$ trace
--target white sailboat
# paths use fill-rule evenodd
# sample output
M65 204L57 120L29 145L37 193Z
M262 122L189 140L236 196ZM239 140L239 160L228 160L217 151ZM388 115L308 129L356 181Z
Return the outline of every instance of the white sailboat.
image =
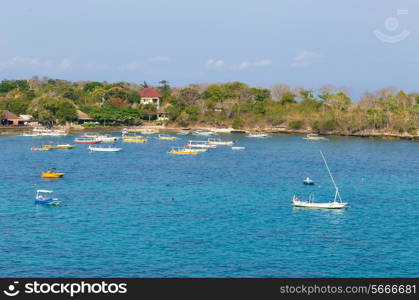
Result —
M308 200L303 200L299 199L297 195L294 195L292 201L294 206L297 207L311 208L322 209L341 209L347 207L348 203L342 201L339 191L339 189L336 184L329 167L325 158L321 150L320 153L322 157L329 174L332 182L335 188L335 194L334 199L332 202L324 203L316 203L314 200L314 196L312 195L311 194Z

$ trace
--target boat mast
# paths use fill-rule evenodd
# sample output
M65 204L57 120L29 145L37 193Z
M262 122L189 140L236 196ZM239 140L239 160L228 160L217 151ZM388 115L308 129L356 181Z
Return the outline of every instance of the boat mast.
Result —
M329 175L334 186L336 191L335 194L334 202L338 202L337 201L338 198L341 203L342 201L342 200L340 196L339 189L335 182L335 181L329 167L325 158L322 151L320 151L320 153L322 157L329 174Z

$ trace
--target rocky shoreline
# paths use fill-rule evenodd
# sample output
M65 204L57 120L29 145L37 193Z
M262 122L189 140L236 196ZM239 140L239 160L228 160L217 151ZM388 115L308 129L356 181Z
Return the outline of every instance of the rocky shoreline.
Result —
M196 130L208 130L222 134L241 133L245 134L253 132L272 134L295 134L304 135L314 132L309 130L294 130L282 127L260 128L246 128L242 129L209 127L191 126L186 128L167 126L146 125L142 126L114 126L100 127L84 128L80 126L55 126L54 129L68 130L68 131L73 133L84 132L107 132L111 133L116 132L121 132L125 127L131 132L139 132L146 130L153 130L158 132L181 133L190 133ZM368 131L363 131L354 133L348 132L339 132L336 131L332 132L321 133L321 135L330 136L346 136L366 138L389 139L415 140L419 141L419 136L390 132ZM30 131L30 127L19 127L5 126L0 128L0 135L18 135Z

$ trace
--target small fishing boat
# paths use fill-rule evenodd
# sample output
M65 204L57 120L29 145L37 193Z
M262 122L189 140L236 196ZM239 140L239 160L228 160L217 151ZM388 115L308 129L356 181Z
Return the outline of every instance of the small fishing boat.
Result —
M178 140L178 138L177 137L162 135L158 135L157 139L162 140L167 140L171 141Z
M317 134L312 133L310 134L306 134L308 135L304 138L302 138L306 140L321 141L327 141L328 139L322 136L320 136Z
M41 148L47 150L69 150L75 148L75 145L65 144L60 144L54 145L56 144L50 144L48 145L42 145Z
M52 179L61 178L66 174L64 173L57 173L55 172L55 168L47 169L47 171L42 173L41 172L41 177L44 178Z
M34 129L34 132L36 132L37 136L52 136L50 137L66 136L68 133L66 131L60 130L42 129Z
M246 150L246 147L231 147L232 150Z
M219 139L209 138L208 140L208 144L211 145L222 145L229 146L234 144L234 141L228 141Z
M323 209L341 209L347 207L348 203L342 201L339 191L328 165L326 160L321 150L320 153L327 169L332 182L335 188L335 194L334 199L332 202L324 203L317 203L315 202L314 195L311 194L308 199L309 200L301 200L298 195L294 195L292 201L293 205L296 207L310 208Z
M247 137L252 138L265 138L270 136L266 134L250 133L251 134L247 135Z
M195 155L199 153L200 152L195 149L180 147L172 147L172 149L167 153L178 155Z
M141 136L124 136L123 138L123 142L128 143L147 143L148 141L149 140Z
M108 147L94 147L90 145L89 145L88 149L92 152L92 151L97 152L118 152L122 150L122 148Z
M193 132L193 135L205 136L209 136L217 134L216 133L211 131L205 130L197 130Z
M53 150L49 148L35 147L31 147L31 151L50 151Z
M76 143L83 144L93 144L100 143L101 141L95 138L76 138L75 141Z
M98 140L104 143L113 143L119 140L118 139L117 137L113 137L108 135L99 135L95 138Z
M191 148L199 148L208 149L212 149L216 148L216 145L212 145L208 144L208 141L194 141L190 140L186 145L186 147Z
M303 184L306 185L312 185L316 184L314 182L311 178L307 177L304 181L303 179Z
M210 150L206 148L193 148L186 146L185 147L186 150L195 151L199 153L207 152Z
M60 202L57 198L51 198L46 196L51 194L55 191L49 190L37 190L35 201L35 204L52 205L56 206L61 204L61 200Z

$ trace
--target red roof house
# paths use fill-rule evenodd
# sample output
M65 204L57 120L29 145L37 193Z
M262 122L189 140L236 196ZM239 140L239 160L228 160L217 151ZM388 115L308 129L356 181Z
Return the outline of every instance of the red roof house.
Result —
M145 104L153 104L159 107L160 103L160 100L161 96L159 92L153 88L151 87L147 87L149 88L144 88L143 90L139 91L139 94L141 98L140 103L144 105Z

